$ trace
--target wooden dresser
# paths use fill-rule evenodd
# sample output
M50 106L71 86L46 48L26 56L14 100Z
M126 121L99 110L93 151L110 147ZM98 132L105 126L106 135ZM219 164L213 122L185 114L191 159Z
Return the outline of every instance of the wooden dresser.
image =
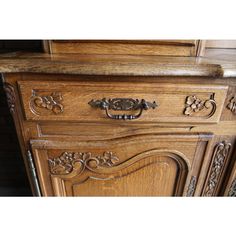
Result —
M10 110L13 116L28 175L34 195L39 196L219 196L236 196L236 54L225 53L223 58L215 52L208 57L203 55L202 42L195 40L178 40L174 41L44 41L45 53L16 53L1 55L0 60L0 67Z

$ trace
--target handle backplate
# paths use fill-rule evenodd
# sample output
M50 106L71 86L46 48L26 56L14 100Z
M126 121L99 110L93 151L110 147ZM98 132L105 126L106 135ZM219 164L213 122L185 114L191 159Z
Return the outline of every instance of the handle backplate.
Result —
M88 104L92 107L96 108L100 108L101 110L105 110L106 112L107 117L111 118L112 119L127 120L131 120L139 118L142 114L143 110L147 110L151 108L154 109L158 106L155 101L151 103L152 102L148 102L143 99L139 100L140 99L124 98L120 98L108 99L104 98L100 100L96 100L92 99ZM110 114L108 110L121 111L128 111L135 110L133 111L139 110L139 113L134 115L123 114L119 115Z

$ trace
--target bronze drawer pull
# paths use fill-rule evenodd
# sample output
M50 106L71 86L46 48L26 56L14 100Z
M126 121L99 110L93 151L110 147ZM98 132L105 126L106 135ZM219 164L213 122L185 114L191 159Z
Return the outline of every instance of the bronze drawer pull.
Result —
M143 99L139 100L140 99L124 98L120 98L108 99L104 98L100 100L93 100L93 99L88 103L91 107L98 108L99 108L106 111L106 115L111 119L126 120L131 120L139 118L142 114L143 110L147 110L151 108L155 109L158 106L155 101L151 103L152 102L148 102ZM109 110L121 111L140 110L138 114L134 115L123 114L121 115L115 114L117 115L111 114L109 112Z

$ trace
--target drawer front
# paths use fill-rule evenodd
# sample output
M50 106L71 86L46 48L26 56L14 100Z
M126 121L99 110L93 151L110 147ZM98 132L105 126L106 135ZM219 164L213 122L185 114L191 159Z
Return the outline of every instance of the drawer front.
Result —
M121 83L115 82L111 83L99 82L57 82L27 81L19 81L18 83L26 120L51 120L91 122L108 122L112 120L126 120L125 122L167 122L178 123L214 123L218 122L221 114L228 86L214 85L180 84L154 83Z
M130 136L107 141L75 142L32 140L31 142L33 154L39 178L41 189L44 196L152 196L177 196L184 195L191 196L200 194L200 189L197 190L197 185L201 185L202 180L199 176L204 157L205 150L210 136L201 137L196 135L140 135L136 137Z

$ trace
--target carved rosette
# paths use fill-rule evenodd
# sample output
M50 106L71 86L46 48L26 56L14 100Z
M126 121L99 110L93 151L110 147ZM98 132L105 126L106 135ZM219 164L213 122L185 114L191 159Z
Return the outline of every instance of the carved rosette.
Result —
M183 113L187 116L191 116L195 113L197 113L204 109L210 109L211 107L210 113L206 116L209 117L210 117L215 113L216 109L216 103L214 99L214 94L211 94L209 99L208 99L204 101L200 99L194 95L186 97L185 108Z
M229 109L232 113L236 115L236 97L232 97L229 101L229 103L227 105L227 109Z
M15 111L15 103L16 99L15 96L15 92L13 86L8 83L4 83L4 89L6 94L8 106L10 110L10 111L12 115Z
M192 176L190 182L190 184L189 184L186 196L188 197L193 196L195 191L197 180L196 176Z
M228 196L232 197L236 197L236 179L234 179L230 187L228 194Z
M213 155L213 163L210 171L210 175L208 180L206 189L205 190L205 196L211 196L213 195L216 188L222 172L226 161L230 152L231 146L231 144L225 141L222 142L216 145Z
M30 104L31 109L37 114L39 113L35 110L38 108L44 108L51 111L55 114L58 114L63 112L64 108L61 102L63 99L61 93L57 92L54 92L47 96L40 96L35 94L31 97Z
M48 160L50 172L55 175L64 175L74 172L72 171L77 171L77 175L83 172L86 168L92 171L98 168L103 167L110 167L114 166L115 163L119 161L118 157L117 157L111 152L104 152L102 155L94 156L89 152L84 153L74 152L63 152L59 157L51 159Z

